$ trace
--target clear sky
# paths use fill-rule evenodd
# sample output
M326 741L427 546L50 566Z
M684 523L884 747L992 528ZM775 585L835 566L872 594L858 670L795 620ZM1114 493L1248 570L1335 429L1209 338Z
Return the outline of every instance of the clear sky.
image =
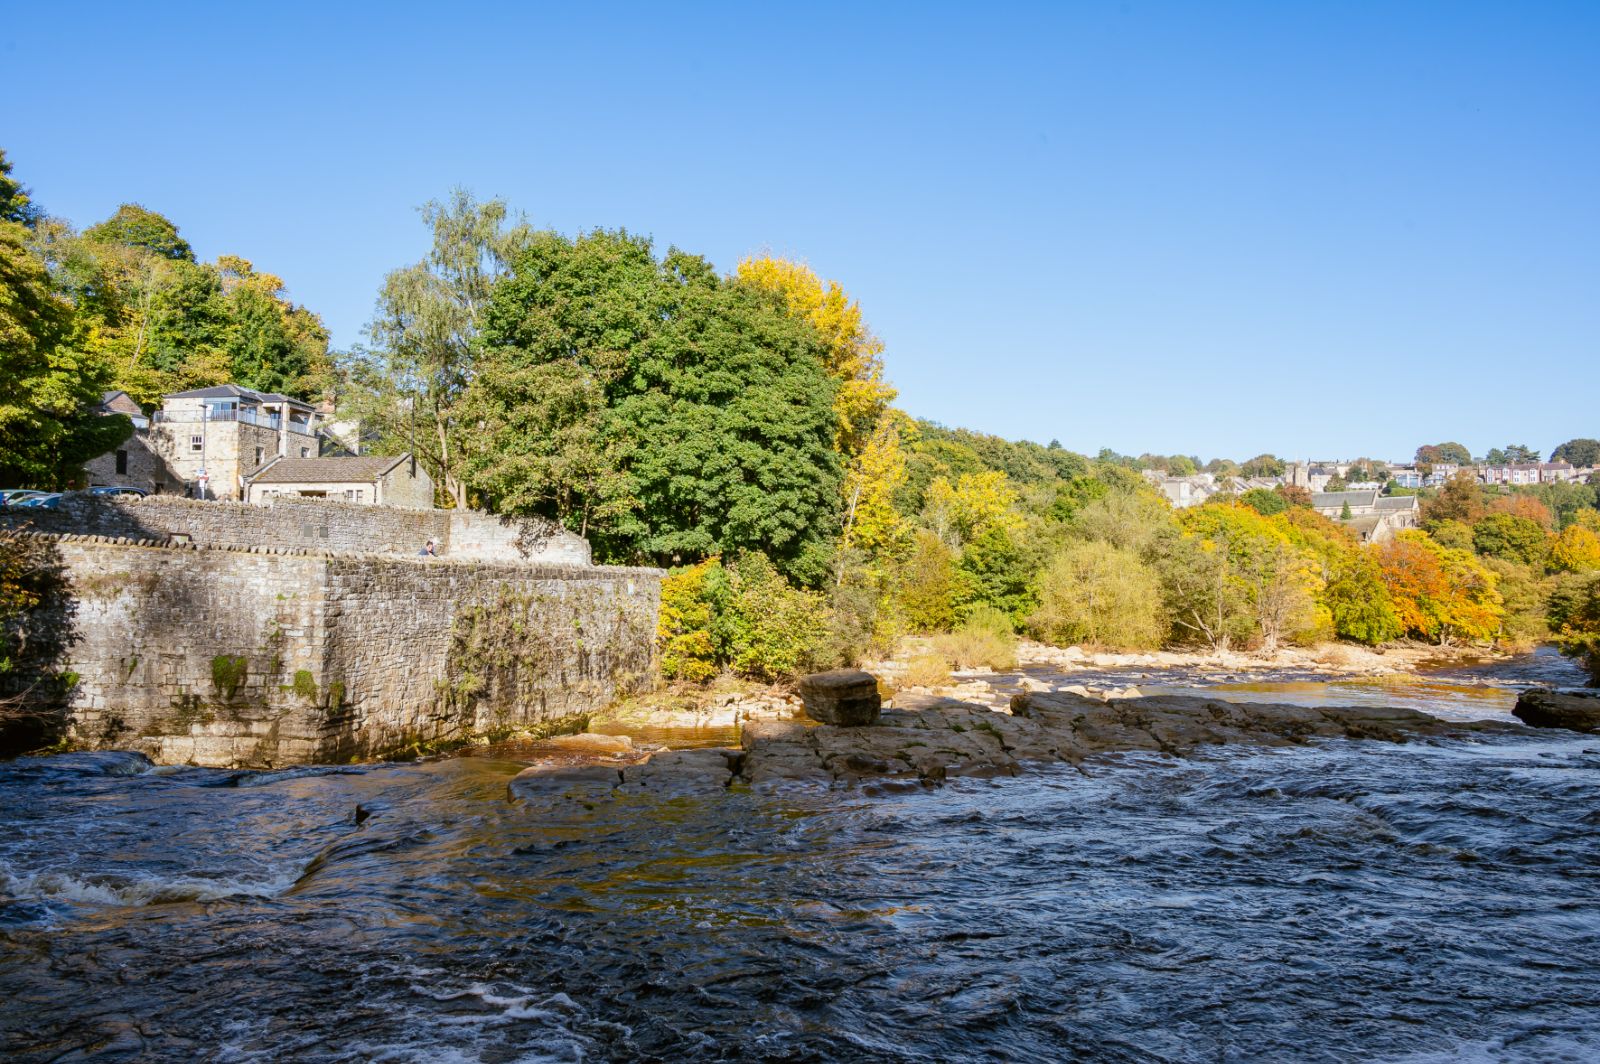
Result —
M87 226L130 200L170 215L203 258L234 252L287 279L292 297L322 314L340 347L360 341L382 274L421 255L427 240L414 207L456 185L507 199L537 224L564 230L621 226L705 255L723 270L762 249L802 258L862 301L907 411L942 422L1086 451L1407 457L1418 443L1457 439L1475 452L1600 433L1600 3L1443 3L659 4L322 3L30 5L26 17L0 18L0 142L45 208Z

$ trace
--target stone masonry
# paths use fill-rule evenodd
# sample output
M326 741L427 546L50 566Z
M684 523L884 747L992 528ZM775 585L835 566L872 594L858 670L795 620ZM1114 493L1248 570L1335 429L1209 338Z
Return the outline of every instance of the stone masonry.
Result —
M513 730L575 722L614 698L649 682L660 589L660 570L311 552L291 547L236 548L159 545L106 536L52 535L71 586L71 643L65 669L76 675L70 696L69 740L89 748L136 748L159 762L228 767L263 767L372 758Z
M112 497L73 493L64 498L60 509L0 510L0 526L52 533L84 534L161 541L174 537L199 545L250 548L294 547L325 552L357 552L415 556L430 538L435 540L441 557L489 562L588 565L591 559L588 542L538 519L503 517L465 510L415 510L284 496L260 504L188 499L174 496Z

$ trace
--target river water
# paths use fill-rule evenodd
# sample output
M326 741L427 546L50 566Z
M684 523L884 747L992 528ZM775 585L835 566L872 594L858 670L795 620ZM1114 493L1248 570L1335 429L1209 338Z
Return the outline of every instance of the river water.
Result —
M425 1061L663 1060L890 1061L1600 1060L1600 737L1534 731L1489 740L1388 744L1339 741L1285 751L1234 747L1182 762L1140 754L998 781L958 781L939 790L870 798L844 791L621 800L592 809L508 804L505 784L523 765L493 758L260 773L154 767L131 753L71 754L0 764L0 1052L12 1060ZM1504 715L1511 684L1578 679L1547 657L1499 671L1440 676L1435 708L1456 715ZM1277 701L1282 692L1223 691ZM1302 687L1298 699L1341 695ZM1388 696L1419 698L1415 683Z

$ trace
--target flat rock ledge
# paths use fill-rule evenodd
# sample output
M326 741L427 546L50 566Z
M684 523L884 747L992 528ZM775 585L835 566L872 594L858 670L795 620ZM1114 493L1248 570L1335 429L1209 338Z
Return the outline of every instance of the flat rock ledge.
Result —
M1600 732L1600 689L1587 689L1568 691L1534 688L1522 692L1512 713L1529 726L1544 728L1559 728L1585 733Z
M1136 750L1185 757L1206 746L1236 743L1278 747L1300 745L1318 737L1404 742L1413 737L1445 737L1525 731L1510 721L1451 722L1408 709L1384 707L1308 707L1259 703L1236 703L1191 696L1158 696L1107 701L1063 693L1023 693L1012 697L1010 714L952 700L931 700L917 708L884 710L877 725L846 727L779 721L752 722L743 727L741 749L663 751L630 766L534 766L512 779L511 799L564 797L590 804L605 797L631 793L669 796L714 793L741 781L761 790L808 784L860 784L872 791L936 784L950 778L1015 776L1031 765L1066 762L1073 765L1098 755Z

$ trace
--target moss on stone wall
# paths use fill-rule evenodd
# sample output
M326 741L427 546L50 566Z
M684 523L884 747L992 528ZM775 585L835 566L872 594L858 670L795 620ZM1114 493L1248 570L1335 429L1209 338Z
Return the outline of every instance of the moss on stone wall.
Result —
M248 660L243 656L219 655L212 658L211 669L213 683L220 698L224 701L231 701L248 677Z

